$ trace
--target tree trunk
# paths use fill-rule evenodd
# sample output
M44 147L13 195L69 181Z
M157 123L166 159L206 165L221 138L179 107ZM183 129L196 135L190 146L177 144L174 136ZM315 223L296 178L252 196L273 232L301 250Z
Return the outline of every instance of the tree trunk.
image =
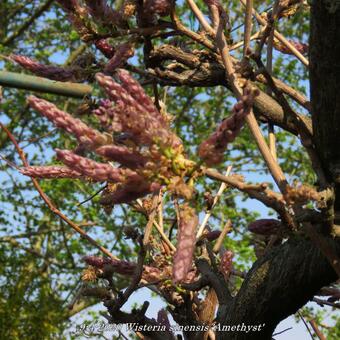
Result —
M267 254L253 265L232 305L220 310L219 319L223 325L241 327L243 322L246 326L261 326L260 331L252 331L248 333L242 331L218 332L218 339L270 339L278 323L295 312L304 305L324 286L328 285L336 280L337 276L327 259L309 239L296 236ZM311 6L310 53L310 76L311 98L314 141L325 172L330 183L334 185L336 198L335 210L340 211L340 75L340 1L314 0ZM340 257L340 240L327 236L325 241Z

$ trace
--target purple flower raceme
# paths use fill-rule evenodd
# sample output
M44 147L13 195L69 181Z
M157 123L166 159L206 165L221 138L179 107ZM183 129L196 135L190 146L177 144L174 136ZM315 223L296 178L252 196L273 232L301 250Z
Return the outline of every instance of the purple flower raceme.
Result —
M63 178L74 178L72 179L80 178L84 178L84 177L81 173L77 171L64 166L29 166L21 169L20 168L20 172L24 175L36 178L52 179Z
M109 143L113 140L107 135L103 134L96 130L88 126L83 122L79 119L75 118L69 114L59 109L53 104L43 99L33 96L29 96L27 100L30 106L35 109L51 121L56 127L64 129L69 133L74 135L78 140L80 142L85 145L90 149L96 147Z
M104 56L108 58L112 58L114 56L116 49L109 43L107 39L99 39L94 42L94 43L97 49L104 54Z
M302 54L308 54L309 49L309 45L298 41L289 40L290 43ZM276 40L275 39L274 44L275 49L285 54L290 54L292 55L293 53L286 45L282 44L279 40Z
M275 235L278 231L281 225L281 222L277 220L273 219L260 219L253 222L248 225L248 230L253 233L261 235Z
M171 10L172 2L168 0L146 0L144 3L144 13L149 14L149 13L156 14L160 16L165 16L169 15Z
M96 74L99 83L109 95L110 99L101 100L98 108L92 111L99 119L103 127L110 132L114 132L113 136L93 129L80 120L59 109L54 104L33 96L28 97L28 103L57 126L74 135L79 143L75 151L65 150L56 150L57 158L63 162L67 167L32 167L21 170L25 174L41 178L60 178L64 177L81 178L91 181L108 182L106 188L102 193L100 203L109 208L115 204L128 203L134 200L159 191L162 185L167 185L169 190L183 197L190 199L193 193L192 185L185 182L185 176L190 175L195 163L185 158L181 141L170 129L168 120L157 110L152 101L146 94L141 86L125 71L119 69L118 74L121 84L117 83L110 77L100 74ZM94 151L108 163L101 163L85 157L86 151ZM119 162L122 168L115 168L108 161Z
M113 74L113 73L117 68L122 66L126 63L128 59L134 56L134 48L132 44L128 43L124 43L116 47L116 50L114 54L110 60L109 60L105 66L104 71L107 74Z
M109 164L103 163L99 163L87 158L78 155L68 150L62 150L56 149L57 158L70 168L75 170L79 172L84 176L88 177L95 181L103 182L105 181L117 183L119 182L123 182L127 180L139 180L140 176L132 170L126 169L114 168Z
M110 24L117 26L121 26L124 22L121 14L110 6L108 5L106 0L85 0L87 7L88 10L90 14L93 18L99 22L103 23Z
M116 273L124 275L133 275L134 272L137 264L122 260L118 260L96 256L94 256L88 255L90 256L85 256L82 258L84 262L88 263L87 264L99 269L103 269L105 265L106 266L111 266L111 267Z
M106 268L118 274L129 276L133 275L137 267L136 263L130 262L128 261L112 259L89 255L84 257L83 256L83 261L89 265L101 270L105 270ZM159 269L152 266L144 265L143 270L142 278L148 282L153 282L159 279L161 273Z
M117 69L117 75L120 81L123 88L130 93L133 98L139 103L151 114L157 119L162 122L163 122L164 126L168 126L164 118L160 113L154 104L152 100L145 92L141 85L131 76L129 72L123 69Z
M102 99L99 101L99 105L97 109L93 110L93 112L97 117L104 128L109 131L121 132L123 128L121 123L120 123L118 118L119 114L125 107L123 103L117 100L116 105L108 99Z
M246 88L244 91L244 96L240 101L236 103L233 109L233 114L224 120L213 134L206 140L201 143L198 150L198 153L201 159L203 159L206 164L211 165L215 165L219 163L223 160L223 155L229 143L233 142L239 133L245 122L245 117L250 113L253 103L254 98L258 95L258 91L252 91Z
M183 146L180 140L175 134L171 132L168 126L164 126L164 119L159 112L158 116L149 112L148 107L144 107L144 102L139 102L135 99L138 95L133 91L137 90L135 86L129 87L126 81L124 85L127 89L113 80L112 78L99 72L96 76L98 83L102 86L111 100L120 104L122 108L122 112L117 112L117 117L122 126L123 130L132 134L137 141L149 145L159 143L163 145L177 150ZM144 91L139 96L145 95L144 90L140 87L138 91Z
M70 81L77 81L78 76L80 76L81 69L71 68L64 68L56 66L50 65L45 65L38 62L30 58L25 56L11 54L10 59L14 61L27 70L35 74L35 75L58 81L63 81L61 82Z
M220 269L223 274L225 277L229 277L230 276L233 265L232 264L232 260L234 255L232 251L228 250L227 250L222 254L221 258Z
M128 203L137 199L145 196L151 193L155 193L159 191L162 186L158 183L154 182L150 184L142 178L140 181L132 181L126 184L119 185L119 183L116 187L110 188L110 187L102 192L100 202L103 205L113 205L117 204Z
M118 162L122 165L131 168L135 168L144 166L147 160L146 158L141 155L138 151L134 151L123 145L105 145L95 150L97 154L104 157L109 160Z
M65 11L70 12L74 11L79 5L78 1L76 0L57 0L57 1Z
M186 279L187 275L191 268L192 264L194 250L196 238L195 232L198 224L198 218L196 214L194 209L185 204L181 207L180 214L179 227L177 237L178 240L176 254L175 252L173 263L173 279L175 283L181 282Z

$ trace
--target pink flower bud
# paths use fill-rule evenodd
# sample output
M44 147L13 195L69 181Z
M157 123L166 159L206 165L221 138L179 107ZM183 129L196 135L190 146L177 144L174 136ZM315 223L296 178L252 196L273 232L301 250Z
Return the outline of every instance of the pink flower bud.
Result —
M222 231L217 230L214 230L207 232L206 236L207 240L211 242L215 240L220 236L221 232Z
M124 43L120 45L116 49L115 53L105 66L104 71L105 73L109 74L113 74L115 70L119 67L124 65L127 61L129 58L133 57L134 53L134 49L131 43Z
M106 190L102 192L101 198L99 202L103 205L107 205L111 206L117 204L129 203L139 198L141 198L151 193L155 193L155 192L159 191L161 186L157 183L152 183L150 184L144 181L146 180L142 180L138 182L133 182L117 187L114 191Z
M145 92L141 85L131 76L129 72L123 69L119 69L117 72L118 77L121 82L124 89L129 92L134 99L143 106L145 110L151 114L163 124L161 125L167 125L163 117L154 104L152 100Z
M171 327L167 312L166 311L165 309L162 309L158 312L157 317L157 323L161 325L166 327L166 331L167 330L169 331Z
M207 165L215 165L219 163L223 160L223 155L227 145L235 140L245 122L245 118L251 110L254 99L258 94L257 92L253 92L249 89L245 89L243 98L237 103L234 106L232 115L222 121L222 122L215 132L206 140L201 143L198 149L199 157L203 159Z
M176 254L175 252L173 263L173 282L180 282L186 279L187 275L191 268L196 238L195 230L198 224L198 218L194 210L187 205L184 205L180 211L180 218L177 239L178 240Z
M45 65L40 63L30 58L25 56L15 55L11 55L10 58L14 61L21 65L22 67L38 76L44 77L50 79L58 81L77 81L77 73L75 69L58 67L59 66ZM78 72L79 74L79 69Z
M298 41L289 40L290 43L302 54L307 54L309 50L309 45ZM274 43L274 47L279 51L285 54L289 54L293 55L293 53L287 46L283 44L279 41L275 40Z
M99 22L104 23L105 23L117 26L121 26L123 23L123 19L120 13L115 10L108 5L106 0L85 0L87 7L88 10L90 14L93 18Z
M109 160L118 162L124 166L131 168L141 167L146 164L146 160L140 153L136 151L132 151L125 146L109 145L105 145L95 150L97 154L106 158Z
M109 164L99 163L87 158L79 156L72 152L68 150L62 150L56 149L57 158L70 168L75 170L79 172L84 176L88 177L95 181L104 182L104 181L115 182L124 182L126 175L133 177L138 175L132 171L127 169L122 169L114 168Z
M160 16L166 16L170 14L172 2L168 0L146 0L144 3L144 13L148 14L152 13L156 14Z
M100 40L96 40L94 44L95 44L96 48L100 50L104 55L104 56L108 58L112 58L114 56L115 52L115 48L111 45L109 44L107 39L98 39Z
M36 178L48 179L63 178L83 178L83 175L79 172L70 168L61 166L30 166L28 167L22 168L21 167L20 172L24 175Z
M233 266L232 265L232 260L234 255L233 252L228 250L224 252L221 258L220 269L223 274L227 277L229 277Z
M100 133L100 132L89 127L84 123L80 120L63 111L59 110L55 105L47 101L37 97L33 96L29 96L27 100L30 106L38 111L52 122L56 126L63 129L72 134L81 142L86 144L89 148L96 146L102 145L109 142L108 137Z
M87 264L102 270L105 266L110 266L113 270L115 272L122 275L129 275L127 276L133 275L134 272L137 264L122 260L118 260L107 258L100 257L96 256L86 256L82 258Z
M260 219L253 222L248 225L248 230L253 233L261 235L272 235L276 234L281 225L281 222L277 220L273 219Z

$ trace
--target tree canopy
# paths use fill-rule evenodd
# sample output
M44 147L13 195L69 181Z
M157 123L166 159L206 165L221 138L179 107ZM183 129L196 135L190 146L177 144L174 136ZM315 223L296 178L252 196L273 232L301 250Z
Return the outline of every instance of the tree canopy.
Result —
M206 0L202 1L132 0L117 1L95 0L17 1L3 0L0 9L0 123L0 260L0 334L3 339L55 339L78 338L70 333L73 316L81 314L89 323L99 319L114 324L134 323L157 328L136 330L130 336L154 339L271 339L278 323L293 314L309 323L312 333L321 339L339 338L340 276L339 108L340 7L336 1L264 0ZM123 308L134 292L141 289L149 290L164 301L167 307L158 311L158 319L148 318L149 301L143 301L130 311ZM169 328L169 323L197 328L176 334ZM257 327L248 333L230 327L243 324ZM100 314L87 308L101 303ZM120 339L126 335L116 331L113 338ZM102 337L96 330L89 337Z

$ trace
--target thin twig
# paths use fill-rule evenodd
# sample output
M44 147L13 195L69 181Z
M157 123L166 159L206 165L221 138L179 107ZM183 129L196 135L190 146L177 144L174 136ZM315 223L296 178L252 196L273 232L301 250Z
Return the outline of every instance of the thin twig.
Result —
M321 340L326 340L326 338L319 329L315 321L316 320L311 319L309 322L315 333L318 337Z
M81 202L77 203L76 206L79 206L84 204L88 202L89 201L90 201L95 197L107 187L107 185L106 185L102 187L94 193L92 195Z
M309 333L312 339L314 339L314 338L309 328L307 323L306 322L304 318L300 312L299 310L298 312L297 312L300 318L303 322Z
M207 21L204 16L204 15L193 0L186 0L189 6L196 17L201 25L204 29L207 32L213 36L215 35L215 31L213 29Z
M43 200L51 211L58 216L69 225L78 233L85 239L98 249L103 253L113 259L118 259L111 252L104 247L100 245L75 223L62 213L52 202L49 198L44 192L41 188L37 180L31 177L32 182ZM0 123L0 126L5 132L14 145L25 167L29 166L28 161L27 163L26 157L23 151L18 144L15 138L12 134L7 128L7 127Z
M158 195L155 195L152 200L152 205L151 210L148 217L148 221L146 226L145 228L143 240L143 246L147 246L148 245L154 223L154 222L158 208L158 203L159 199Z
M176 251L176 248L171 242L160 226L154 218L154 220L153 222L157 230L165 243L174 251ZM143 207L142 203L140 199L137 199L137 202L142 209Z
M232 224L231 220L228 220L225 225L215 244L213 248L213 252L216 253L218 253L221 248L226 235L230 232L232 228Z
M308 67L309 66L309 62L285 37L276 30L274 30L274 36L292 52L304 65ZM267 26L267 21L260 15L254 10L253 9L253 14L256 18L259 23L263 26ZM240 0L243 5L246 6L246 1L244 0Z
M48 0L39 7L36 12L29 16L29 19L23 23L23 25L16 31L11 35L6 38L1 44L5 46L9 45L19 36L33 24L35 20L41 16L45 11L47 11L50 6L53 2L53 0Z
M250 45L250 41L252 28L252 16L253 4L253 0L246 0L246 15L245 20L244 39L244 50L243 52L244 58L247 54L247 52Z
M198 230L196 237L196 239L199 239L203 233L208 221L212 214L212 212L222 194L227 187L226 183L222 182L218 191L216 195L213 200L212 206L210 208L206 213L202 222ZM225 176L229 176L230 172L231 172L232 166L229 166L227 169Z
M312 300L313 301L320 305L321 306L325 305L330 306L334 308L340 309L340 303L336 303L330 302L326 300L324 300L317 298L314 297Z
M116 312L117 311L125 304L131 295L137 288L142 278L143 269L146 252L143 242L143 241L140 236L139 241L140 247L138 257L138 259L135 271L132 279L129 286L127 288L124 292L124 293L119 296L115 302L115 304L110 312L111 314Z
M283 194L286 191L287 182L281 168L280 167L273 157L265 140L260 129L252 110L247 116L246 121L251 131L261 153L275 181ZM243 94L239 82L236 75L229 51L229 50L223 31L223 26L220 21L216 37L216 43L219 49L226 72L226 75L232 87L234 93L239 100L241 99Z

